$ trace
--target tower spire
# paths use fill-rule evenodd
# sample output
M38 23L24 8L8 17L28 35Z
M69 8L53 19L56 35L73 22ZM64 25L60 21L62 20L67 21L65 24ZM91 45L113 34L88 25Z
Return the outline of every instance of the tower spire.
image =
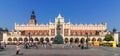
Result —
M70 24L70 20L69 18L69 22Z
M61 14L59 13L57 18L62 18Z
M70 18L69 21L70 23Z
M51 18L49 18L49 23L51 23Z
M34 14L34 9L32 9L32 14L30 19L36 19L35 12Z
M30 22L28 23L33 24L35 25L37 22L36 23L36 18L35 14L34 9L32 9L32 13L30 18Z

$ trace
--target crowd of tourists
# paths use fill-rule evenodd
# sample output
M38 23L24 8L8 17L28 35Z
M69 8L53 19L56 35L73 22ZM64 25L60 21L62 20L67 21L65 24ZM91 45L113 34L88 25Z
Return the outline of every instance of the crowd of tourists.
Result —
M48 47L54 48L78 48L85 49L86 48L86 44L84 44L84 45L79 43L78 45L78 43L74 43L70 44L69 43L61 44L61 46L62 47L58 46L59 47L55 46L55 44L44 42L45 43L40 42L38 45L38 42L25 42L23 46L23 48L27 49L36 48L50 48ZM21 48L20 43L17 43L16 46L16 55L18 55L21 50ZM58 45L57 43L56 45Z
M23 44L23 48L27 49L34 48L82 48L83 49L87 48L87 44L83 43L85 44L79 43L68 43L62 44L58 46L58 44L53 44L50 42L38 42L40 43L36 42L26 42ZM90 45L89 44L89 46L90 46Z
M32 48L38 48L38 43L30 42L32 43L25 42L24 47L25 48L27 49Z

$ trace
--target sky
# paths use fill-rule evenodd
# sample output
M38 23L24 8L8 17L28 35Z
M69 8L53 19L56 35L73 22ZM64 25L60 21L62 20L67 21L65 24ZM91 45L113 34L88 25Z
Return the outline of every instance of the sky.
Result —
M12 29L14 29L14 23L21 24L28 24L29 22L29 20L31 15L32 9L34 9L36 17L37 22L40 24L48 24L51 18L52 23L53 21L54 23L54 19L58 16L59 12L64 18L65 22L68 22L70 18L71 23L76 24L81 24L79 23L86 24L94 24L107 23L107 26L108 30L113 31L111 30L115 27L119 32L120 30L120 0L0 0L0 27L4 28L8 28L11 32Z

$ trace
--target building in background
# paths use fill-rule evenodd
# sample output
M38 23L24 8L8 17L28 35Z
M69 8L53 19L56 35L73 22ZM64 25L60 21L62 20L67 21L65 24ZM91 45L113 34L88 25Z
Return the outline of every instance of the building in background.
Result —
M3 33L7 33L8 31L7 27L6 29L0 28L0 41L4 40L3 39Z
M86 33L88 33L89 37L88 38L89 41L103 41L103 38L104 40L106 34L110 34L110 33L107 29L107 25L106 23L96 24L72 24L69 19L69 22L65 22L64 20L64 16L63 18L60 14L55 18L55 22L51 22L50 20L49 24L38 24L36 18L34 11L32 11L32 14L29 21L29 24L19 24L15 23L15 28L10 32L4 33L3 36L4 37L3 40L4 41L7 43L9 42L10 43L14 42L15 43L19 41L19 42L23 42L31 40L30 41L31 43L31 41L35 42L39 42L37 41L41 42L45 41L50 42L48 41L53 41L53 40L57 34L57 24L59 20L60 22L60 29L61 29L60 33L63 37L64 41L64 43L79 43L81 41L86 41L87 37Z

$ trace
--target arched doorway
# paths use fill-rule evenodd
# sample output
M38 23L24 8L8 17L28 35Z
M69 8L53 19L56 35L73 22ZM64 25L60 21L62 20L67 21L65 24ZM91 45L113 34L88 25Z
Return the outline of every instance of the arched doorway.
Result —
M95 40L96 42L96 38L92 38L93 43Z
M43 43L44 39L45 38L40 38L40 42Z
M51 41L54 41L54 38L51 38Z
M30 41L33 42L33 38L31 36Z
M68 38L65 38L65 43L68 43Z
M48 42L49 42L49 38L44 39Z
M19 38L19 41L23 41L23 39L21 38Z
M74 39L72 38L70 38L70 43L73 43Z
M75 41L75 43L79 43L79 38L76 38Z
M90 38L87 38L86 41L90 41Z
M102 39L100 38L98 38L97 41L102 42Z
M12 40L12 38L8 38L8 41L11 42Z
M16 44L17 42L17 38L15 38L17 37L13 38L13 42L14 40L13 44Z
M83 44L85 41L84 37L83 39L82 37L80 42Z
M28 38L24 38L25 43L27 40L28 42Z
M17 41L17 40L16 36L14 39L13 37L13 41Z
M38 41L39 41L39 39L37 37L33 40Z

